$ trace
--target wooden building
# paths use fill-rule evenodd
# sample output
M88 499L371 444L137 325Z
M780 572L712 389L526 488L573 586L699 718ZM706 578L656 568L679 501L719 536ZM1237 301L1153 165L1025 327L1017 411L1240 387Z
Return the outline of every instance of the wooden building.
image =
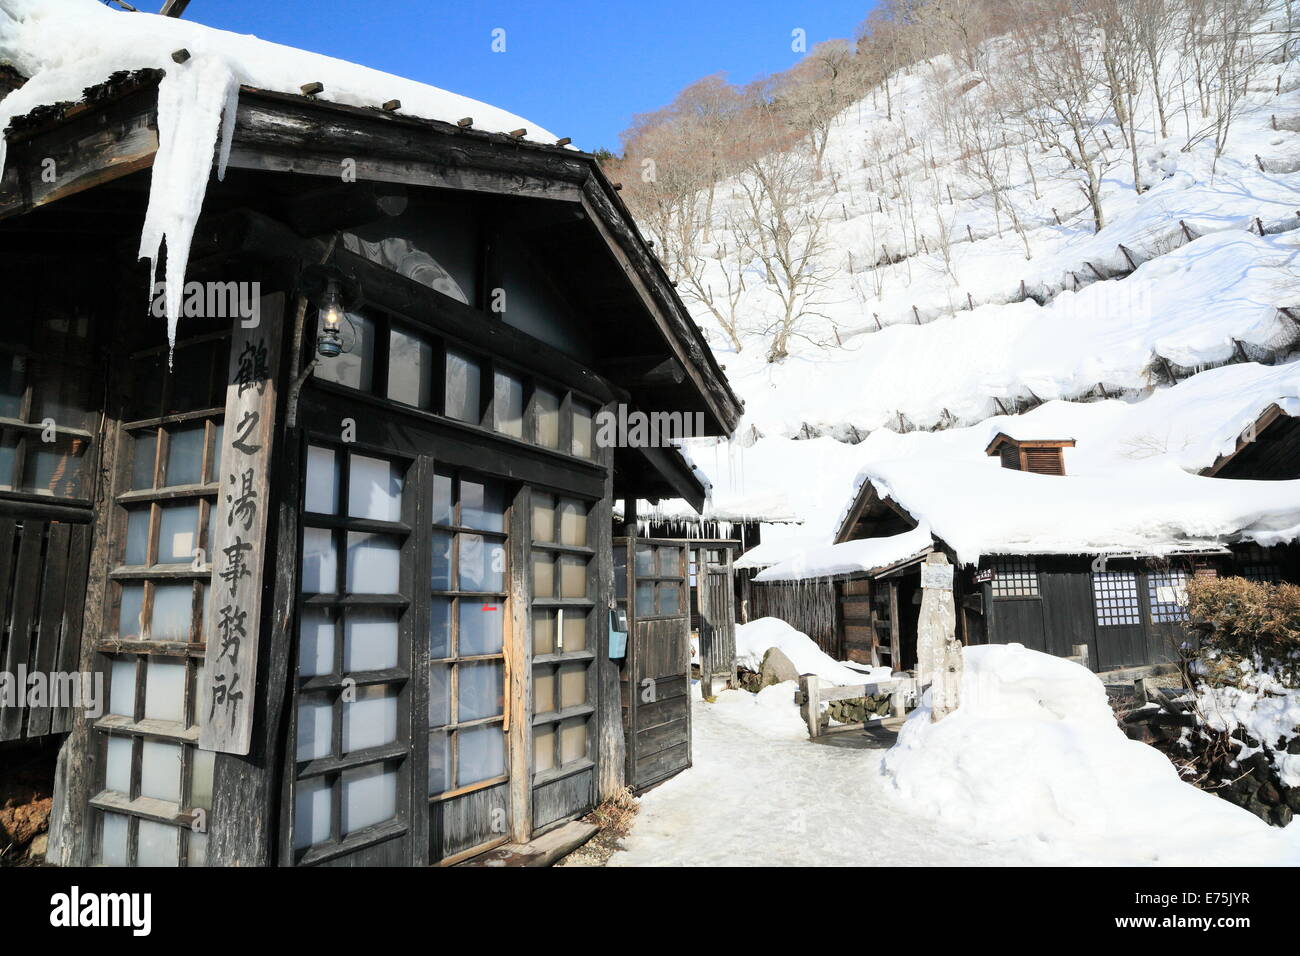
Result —
M158 72L116 75L77 102L41 110L12 123L0 196L0 254L5 312L0 379L0 600L3 666L103 675L104 713L74 707L0 710L0 741L67 735L59 756L50 860L71 865L419 865L457 862L570 822L627 784L646 786L690 764L684 550L675 542L613 540L615 499L705 498L697 477L675 449L597 447L592 417L610 403L702 415L709 435L729 434L741 406L612 185L590 154L460 124L247 87L240 90L227 175L209 182L188 262L187 285L255 308L186 310L173 348L149 300L150 272L136 257L158 148ZM680 374L650 378L636 371L668 363ZM619 626L632 630L625 655L615 645ZM41 174L51 156L60 170L53 182Z
M963 566L955 549L924 520L929 516L920 508L915 513L881 492L871 480L863 480L837 530L834 544L772 566L756 577L756 589L764 591L763 608L808 634L831 656L906 670L915 667L921 567L930 551L943 551L957 568L954 581L958 638L967 644L1016 642L1058 656L1074 656L1079 646L1086 646L1088 665L1098 672L1173 661L1179 644L1188 638L1184 588L1196 574L1239 575L1258 579L1300 581L1300 547L1295 542L1264 548L1236 533L1155 544L1149 550L1129 544L1145 532L1138 528L1110 547L1059 553L1002 548ZM1050 476L1051 482L1067 481L1062 450L1074 446L1073 440L1018 441L999 433L985 450L1006 469ZM962 508L987 514L987 521L1015 528L1015 490L992 503L973 493L961 500ZM1296 451L1293 431L1272 445L1258 444L1268 459L1251 457L1273 478L1286 478L1274 468ZM1112 479L1115 496L1132 492L1119 473ZM1276 426L1279 417L1265 413L1259 433ZM1257 445L1248 441L1238 445L1253 454ZM1300 517L1300 499L1295 501L1295 517Z

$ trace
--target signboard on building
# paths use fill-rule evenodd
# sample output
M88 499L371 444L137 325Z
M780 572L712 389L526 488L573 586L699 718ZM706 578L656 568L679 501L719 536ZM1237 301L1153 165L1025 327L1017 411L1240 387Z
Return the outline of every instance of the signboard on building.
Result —
M250 751L268 518L269 475L276 406L275 373L279 362L281 295L263 298L257 319L247 327L237 322L232 335L215 520L211 556L212 567L203 680L199 695L200 748L243 755Z

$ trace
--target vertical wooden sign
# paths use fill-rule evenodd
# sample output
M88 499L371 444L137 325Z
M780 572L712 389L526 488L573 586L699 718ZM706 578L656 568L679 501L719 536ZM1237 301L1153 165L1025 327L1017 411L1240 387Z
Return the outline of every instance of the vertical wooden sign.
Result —
M220 481L211 554L212 572L203 686L199 694L200 749L243 755L249 753L252 729L268 517L269 474L276 407L275 375L279 360L283 294L262 297L256 324L249 327L238 321L232 336L219 476Z

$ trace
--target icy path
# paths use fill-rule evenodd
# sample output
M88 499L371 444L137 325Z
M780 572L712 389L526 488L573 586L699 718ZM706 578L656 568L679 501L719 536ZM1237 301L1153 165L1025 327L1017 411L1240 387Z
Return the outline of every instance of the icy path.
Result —
M758 697L739 691L723 692L715 705L693 700L693 767L645 795L625 850L611 857L609 866L666 865L843 865L866 866L917 865L1021 865L1038 862L1021 849L976 842L940 825L908 814L884 794L878 768L885 749L851 749L810 743L791 700L793 684L770 688Z

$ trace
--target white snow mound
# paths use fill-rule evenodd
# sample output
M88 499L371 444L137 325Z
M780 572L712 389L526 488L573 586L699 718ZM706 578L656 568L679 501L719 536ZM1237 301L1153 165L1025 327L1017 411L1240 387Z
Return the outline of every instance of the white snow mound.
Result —
M765 617L736 627L736 653L738 665L751 671L759 671L765 654L770 648L777 647L788 657L800 674L815 674L837 685L848 685L865 683L873 679L887 680L890 675L888 668L879 669L883 673L873 674L871 668L856 669L838 662L823 652L811 638L780 619Z
M1043 849L1058 848L1076 858L1102 857L1107 848L1126 847L1139 859L1161 864L1295 865L1300 862L1300 828L1274 829L1244 810L1183 782L1168 759L1152 747L1128 739L1115 723L1099 678L1076 663L1011 644L966 647L960 709L937 724L931 722L930 693L910 716L881 768L895 796L913 810L995 841L1025 841Z

